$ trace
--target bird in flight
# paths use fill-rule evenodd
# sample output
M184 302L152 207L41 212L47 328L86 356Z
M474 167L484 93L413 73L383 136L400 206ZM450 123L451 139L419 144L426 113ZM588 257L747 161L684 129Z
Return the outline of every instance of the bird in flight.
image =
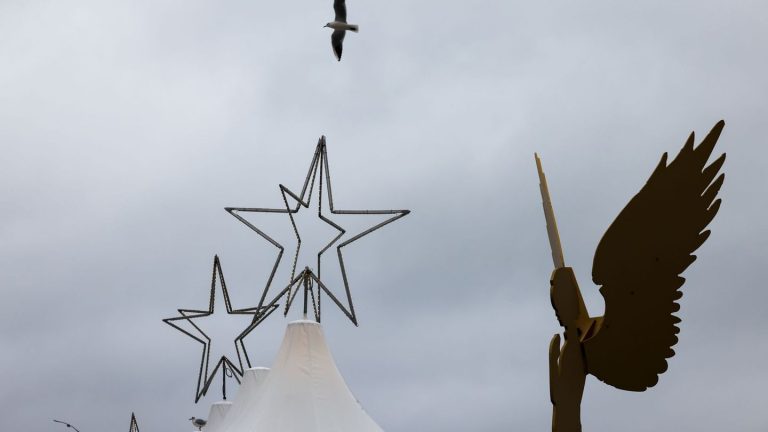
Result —
M359 32L359 25L348 24L346 20L347 16L345 0L334 0L334 5L335 17L334 21L327 23L324 27L328 27L334 30L331 37L332 48L337 59L339 62L341 59L344 39L347 31Z
M667 370L667 359L674 355L673 347L678 340L680 318L673 314L679 310L680 289L686 280L679 275L696 260L695 252L711 234L706 228L718 211L721 200L716 198L725 178L719 172L725 160L724 154L707 164L725 123L720 120L698 146L694 147L693 133L677 156L669 163L666 152L646 183L614 220L598 245L593 261L592 278L606 301L604 316L591 316L587 310L572 268L565 265L545 177L540 162L536 156L549 238L555 268L550 281L550 295L558 320L565 330L565 341L562 346L559 333L550 342L550 395L553 406L553 432L581 432L580 407L586 375L591 374L605 383L624 390L643 391L657 383L659 375Z

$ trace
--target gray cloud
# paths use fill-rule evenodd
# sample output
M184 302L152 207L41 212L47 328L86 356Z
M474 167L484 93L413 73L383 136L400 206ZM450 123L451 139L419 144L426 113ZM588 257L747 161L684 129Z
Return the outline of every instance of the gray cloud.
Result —
M333 60L327 31L320 28L331 16L331 3L143 1L61 3L42 1L0 3L0 185L0 285L2 292L0 376L0 430L60 431L49 419L63 417L85 432L126 427L134 410L143 430L185 430L190 415L205 416L213 395L196 407L192 402L199 347L159 322L180 307L205 307L212 254L219 253L236 306L256 304L275 251L222 210L226 206L281 206L277 183L299 188L318 136L327 134L336 203L341 208L411 208L413 214L349 248L346 256L361 327L351 327L336 310L326 308L324 327L339 367L357 398L387 431L545 430L550 425L545 346L557 328L547 291L550 263L532 154L537 150L544 158L568 263L574 266L593 314L602 310L602 299L589 282L592 254L605 228L645 180L663 152L676 152L692 129L701 137L722 117L728 122L718 148L728 153L722 209L696 262L685 274L681 337L669 370L651 392L626 394L589 378L583 406L585 430L766 430L763 359L768 356L761 271L767 240L763 137L768 68L762 48L768 43L764 4L754 1L480 3L392 1L349 5L349 16L362 30L346 39L344 62ZM247 339L255 363L269 366L287 321L277 316Z

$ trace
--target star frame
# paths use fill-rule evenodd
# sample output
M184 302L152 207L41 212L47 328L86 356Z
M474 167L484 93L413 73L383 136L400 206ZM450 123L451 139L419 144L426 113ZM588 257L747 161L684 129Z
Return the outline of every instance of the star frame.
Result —
M228 371L232 372L231 376L235 378L239 383L245 369L252 367L243 340L259 323L265 319L277 308L277 304L266 307L261 307L238 309L233 310L218 255L214 259L208 310L184 309L177 309L180 316L163 319L165 323L195 340L203 345L203 349L197 383L195 404L206 394L220 368L224 374L222 391L224 399L226 399L226 377L229 376ZM222 356L211 371L209 367L211 338L192 320L209 316L214 313L215 303L215 292L217 279L221 287L227 314L234 315L252 315L253 319L251 324L234 339L237 356L237 365L226 356ZM198 334L194 334L176 323L180 321L185 321L195 329Z
M227 207L225 210L279 250L257 308L271 309L277 306L277 301L286 296L284 315L287 314L299 290L293 287L304 286L304 313L307 314L308 296L311 296L316 321L321 322L321 295L324 291L354 325L358 325L357 316L355 312L342 251L344 247L377 230L409 214L411 210L341 210L334 207L325 136L321 136L317 145L300 194L296 194L282 184L279 187L285 206L284 208L267 208ZM327 191L329 208L332 215L390 215L392 216L339 243L336 247L346 298L346 306L331 292L321 279L321 267L323 254L338 242L346 231L322 212L322 195L324 183ZM293 216L303 207L309 209L316 178L318 179L318 218L335 228L339 233L317 253L317 274L307 267L296 276L296 266L301 245L301 238ZM272 300L265 304L270 289L286 248L238 213L260 213L281 213L288 214L297 240L297 246L292 265L290 281ZM288 196L297 202L294 206L289 205ZM250 329L261 323L254 321ZM317 291L316 303L314 291L315 283Z
M133 413L132 412L130 425L129 432L140 432L135 413Z

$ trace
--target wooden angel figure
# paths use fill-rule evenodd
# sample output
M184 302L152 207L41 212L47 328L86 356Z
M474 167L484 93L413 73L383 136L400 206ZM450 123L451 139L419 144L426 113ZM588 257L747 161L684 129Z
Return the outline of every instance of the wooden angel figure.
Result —
M693 252L703 244L711 233L706 228L719 210L721 199L715 199L724 181L724 174L718 174L725 160L725 154L706 165L725 123L720 120L699 145L695 147L693 132L675 159L668 163L666 152L646 183L619 214L601 239L594 256L592 278L606 302L604 316L591 317L585 305L572 268L566 267L545 177L537 154L536 158L548 232L555 268L550 278L552 304L559 322L564 329L564 343L558 333L552 338L549 350L550 378L550 395L553 406L553 432L581 432L580 407L587 373L621 390L643 391L655 385L659 375L667 370L667 359L674 355L673 347L678 341L680 319L673 314L679 310L680 289L686 280L679 275L697 259Z

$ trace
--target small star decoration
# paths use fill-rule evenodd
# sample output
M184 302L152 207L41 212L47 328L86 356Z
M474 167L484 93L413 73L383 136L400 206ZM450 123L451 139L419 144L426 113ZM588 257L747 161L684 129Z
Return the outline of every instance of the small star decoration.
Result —
M132 413L131 419L129 432L140 432L139 429L137 421L134 413Z
M230 301L219 258L215 256L214 261L208 310L178 309L180 316L164 319L164 322L204 345L198 377L195 403L202 397L206 395L209 388L218 371L221 369L226 376L231 372L233 377L239 382L245 368L251 367L247 352L243 340L256 326L251 325L238 335L234 340L237 356L237 365L225 355L215 360L215 366L210 369L210 350L211 340L205 332L196 324L194 320L214 315L215 305L215 291L218 280L222 291L227 314L234 315L251 315L255 323L259 323L273 312L277 306L237 309L233 309ZM194 328L195 334L178 325L178 321L185 321ZM224 391L224 400L227 395Z

